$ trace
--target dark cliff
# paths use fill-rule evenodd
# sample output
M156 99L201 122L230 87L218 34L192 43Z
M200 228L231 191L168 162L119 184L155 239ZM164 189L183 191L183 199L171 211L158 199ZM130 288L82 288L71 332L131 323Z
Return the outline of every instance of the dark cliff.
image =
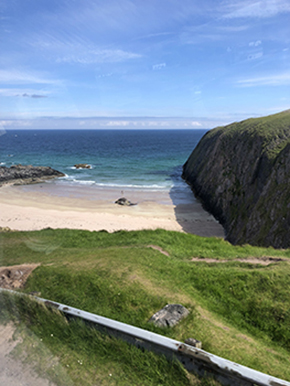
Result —
M222 127L218 127L206 133L192 153L183 167L183 177L191 186L195 194L203 201L204 205L220 222L224 226L227 240L234 244L248 243L253 245L270 246L277 248L290 248L290 109L281 113L262 118L250 119Z
M25 184L38 183L48 179L53 179L51 178L66 176L60 172L49 167L40 166L22 165L14 165L9 168L4 166L0 166L0 186L10 184L16 185Z

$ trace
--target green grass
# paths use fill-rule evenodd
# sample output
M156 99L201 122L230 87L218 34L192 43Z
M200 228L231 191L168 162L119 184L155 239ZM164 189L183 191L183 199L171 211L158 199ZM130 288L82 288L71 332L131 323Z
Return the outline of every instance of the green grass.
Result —
M249 144L254 143L259 137L262 142L262 148L270 159L275 158L278 153L289 143L289 132L290 110L287 110L282 112L264 117L252 118L239 122L235 122L223 127L218 127L212 130L207 134L209 138L215 135L219 131L223 131L226 138L231 141L237 137L237 135L241 135L246 136Z
M290 350L290 318L289 261L274 263L267 267L255 264L236 262L236 258L268 256L290 258L290 251L246 246L233 246L223 240L215 238L204 238L188 234L160 230L154 231L118 232L114 233L48 229L37 232L16 232L1 234L2 266L25 263L41 263L28 280L23 292L40 291L43 297L153 331L181 341L193 337L202 341L204 349L215 354L280 378L290 380L289 356ZM72 380L83 379L77 359L80 351L88 364L87 381L81 380L79 384L93 385L94 379L98 379L101 384L142 384L147 385L180 384L170 379L181 379L181 384L199 384L195 378L190 376L178 365L149 353L143 353L124 343L101 335L94 330L85 328L81 323L68 323L58 314L53 315L53 323L47 316L48 311L42 307L29 305L24 300L24 305L11 312L28 325L39 338L46 339L45 343L54 353L58 353L63 366L70 360L76 368L66 368ZM148 320L151 315L168 303L181 303L190 310L190 315L174 328L168 329L154 327ZM206 257L229 260L225 263L191 262L192 257ZM169 257L147 246L154 244L169 252ZM108 373L120 374L118 381L111 378L108 382ZM96 370L93 366L91 357L100 364ZM50 339L50 334L57 335L58 339ZM95 345L100 347L100 353L95 351Z
M95 329L87 326L81 321L68 322L58 311L49 310L42 305L27 298L22 298L4 294L0 295L2 306L0 312L0 320L5 321L10 318L17 322L22 321L22 326L19 333L24 339L24 347L20 348L20 352L13 354L17 357L22 356L25 349L25 358L27 363L36 363L36 369L42 376L45 371L48 378L59 386L81 385L86 386L98 384L105 385L182 385L199 384L210 385L215 383L208 381L200 382L197 378L193 383L187 373L177 361L169 362L165 358L146 351L142 351L120 340L103 335ZM23 322L30 330L23 330ZM47 362L55 364L48 367Z
M175 258L187 261L196 256L220 259L232 259L253 256L259 257L264 256L283 256L290 257L290 250L278 250L273 248L253 247L249 245L235 246L222 239L213 237L209 238L201 237L194 235L171 231L165 231L160 229L153 231L149 230L139 231L120 231L113 233L108 233L105 231L98 232L78 231L65 229L57 230L48 229L38 232L18 232L16 238L14 232L10 233L0 234L0 239L5 237L5 244L3 252L2 261L3 265L8 264L17 264L20 262L25 262L27 256L30 262L38 262L41 255L41 261L47 263L61 261L67 258L68 249L72 249L74 253L77 251L86 255L88 249L92 250L113 247L137 247L141 248L148 245L155 244L161 247L170 254L170 258ZM57 254L57 261L54 260Z

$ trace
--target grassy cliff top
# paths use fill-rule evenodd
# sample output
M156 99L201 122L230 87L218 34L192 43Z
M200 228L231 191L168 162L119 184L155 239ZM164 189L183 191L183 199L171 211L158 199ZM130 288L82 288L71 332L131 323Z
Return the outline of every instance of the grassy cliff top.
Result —
M218 135L222 135L228 139L235 139L239 141L241 136L247 136L249 142L250 141L258 137L262 142L262 147L268 154L270 159L284 148L290 141L290 109L279 113L259 118L252 118L239 122L235 122L226 126L218 127L208 132L205 136L209 139Z
M239 122L235 122L225 126L221 126L212 130L207 134L212 135L217 131L223 130L225 132L229 135L231 135L237 131L257 132L263 136L274 135L278 135L282 132L287 132L290 128L290 109L279 113L263 117L255 118L250 118Z

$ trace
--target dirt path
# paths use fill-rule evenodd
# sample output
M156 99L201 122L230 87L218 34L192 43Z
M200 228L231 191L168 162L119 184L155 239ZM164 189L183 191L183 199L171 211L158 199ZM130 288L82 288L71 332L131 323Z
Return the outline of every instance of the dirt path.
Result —
M254 257L244 258L240 258L228 260L223 259L222 261L221 259L203 258L195 257L191 258L192 263L193 262L197 262L216 263L241 262L251 264L259 264L264 266L268 266L270 264L285 261L290 261L290 260L283 258L262 256L264 257L260 257L256 258ZM151 249L157 250L161 253L167 256L170 256L168 252L164 250L160 247L156 245L147 245L148 248L153 248Z
M157 250L166 256L170 256L168 252L164 251L161 247L154 245L149 245L146 247L151 248L155 250Z
M0 325L0 385L15 386L56 386L55 384L43 378L38 376L35 372L32 365L24 364L19 360L14 359L11 355L12 350L18 345L22 343L21 339L17 340L13 340L13 335L15 331L16 327L11 323L4 325Z
M25 363L20 359L16 359L12 352L19 344L19 348L23 344L23 340L18 333L18 338L14 339L14 335L17 328L12 322L5 325L0 324L0 385L15 386L57 386L47 379L44 378L45 374L41 377L36 373L33 363ZM7 289L15 289L23 287L27 279L33 270L41 264L23 264L20 265L0 267L0 287ZM26 352L26 345L22 350L22 351Z
M239 262L253 264L258 264L266 266L270 264L279 262L284 261L288 261L288 259L271 257L250 258L238 259L225 260L221 260L206 258L202 258L194 257L190 260L193 262L197 262L216 263L220 263Z

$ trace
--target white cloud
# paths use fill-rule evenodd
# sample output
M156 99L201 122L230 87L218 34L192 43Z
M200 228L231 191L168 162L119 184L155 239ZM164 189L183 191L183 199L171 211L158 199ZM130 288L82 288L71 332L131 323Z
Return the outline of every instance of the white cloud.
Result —
M0 129L2 129L2 130L11 126L12 125L12 121L6 120L0 120Z
M211 22L196 26L186 26L182 31L179 36L180 40L182 44L201 44L216 43L223 42L230 39L234 36L238 35L246 31L251 27L244 23L240 25L218 25L219 21L225 22L219 18L215 18L214 22Z
M22 97L36 99L47 98L47 96L46 95L36 94L30 94L24 93L17 96Z
M201 118L199 121L188 118L156 117L132 117L116 118L112 117L104 118L93 117L89 118L63 118L54 116L56 117L47 118L35 117L31 119L23 118L19 117L18 119L6 119L0 120L0 128L30 128L32 129L41 127L43 129L60 129L58 128L66 129L79 128L90 129L94 129L98 128L103 129L182 129L192 129L207 128L216 125L216 123L209 123L208 118Z
M248 30L249 26L248 25L244 25L236 26L238 25L234 25L232 26L219 26L218 29L219 31L229 33L234 32L232 33L238 32L242 32Z
M283 73L285 74L271 75L261 77L257 77L245 79L237 80L236 84L241 87L246 87L267 86L282 86L289 85L290 83L290 73Z
M259 52L255 53L248 55L248 60L255 60L261 58L263 56L263 52Z
M23 89L15 88L4 88L0 89L0 96L9 97L14 97L19 95L19 94L24 92Z
M59 85L63 82L62 81L54 79L50 79L49 77L42 74L36 73L34 73L13 69L11 70L0 70L0 82L4 84L48 84Z
M261 40L256 40L258 41L250 42L249 45L251 47L257 47L262 44Z
M96 76L96 79L101 78L111 77L113 74L114 73L105 73L107 74L103 74Z
M223 10L224 14L224 18L232 19L239 18L266 18L275 16L281 13L290 13L290 2L287 0L261 0L257 1L249 0L240 0L236 1L230 0L224 4Z
M46 33L30 37L29 41L25 40L24 44L27 44L35 50L39 51L39 50L43 51L48 58L59 63L75 63L82 64L105 63L115 63L141 58L141 54L118 48L114 48L110 40L109 45L110 48L106 48L105 40L104 38L100 44L100 39L93 41L89 35L79 34L73 30L65 34L57 33L59 31Z
M83 64L104 63L116 63L125 61L133 59L137 59L142 57L142 55L136 53L125 51L120 49L112 50L107 49L99 50L91 50L85 51L77 49L73 49L72 52L77 52L77 54L72 53L58 58L56 62L75 63Z
M45 91L30 89L10 88L4 88L0 89L0 96L5 97L21 97L40 98L46 98L48 97L48 93Z
M161 70L165 68L166 67L166 63L158 63L160 64L156 64L152 66L152 68L154 71L159 70Z
M193 121L189 123L192 125L190 126L197 127L202 127L201 123L197 121Z
M184 30L180 35L180 40L182 44L205 44L209 42L218 42L223 40L224 38L224 33L219 31L215 32L217 33L212 33L202 32L201 29L191 28L192 27L184 29Z
M129 125L131 123L128 121L110 121L105 123L104 122L104 126L111 127L120 126L125 127Z
M174 34L171 32L162 32L160 33L152 33L142 36L137 37L132 40L140 40L155 39L160 37L171 36Z
M0 127L5 128L3 129L12 128L18 128L23 127L25 128L30 127L33 125L33 121L29 120L0 120Z

